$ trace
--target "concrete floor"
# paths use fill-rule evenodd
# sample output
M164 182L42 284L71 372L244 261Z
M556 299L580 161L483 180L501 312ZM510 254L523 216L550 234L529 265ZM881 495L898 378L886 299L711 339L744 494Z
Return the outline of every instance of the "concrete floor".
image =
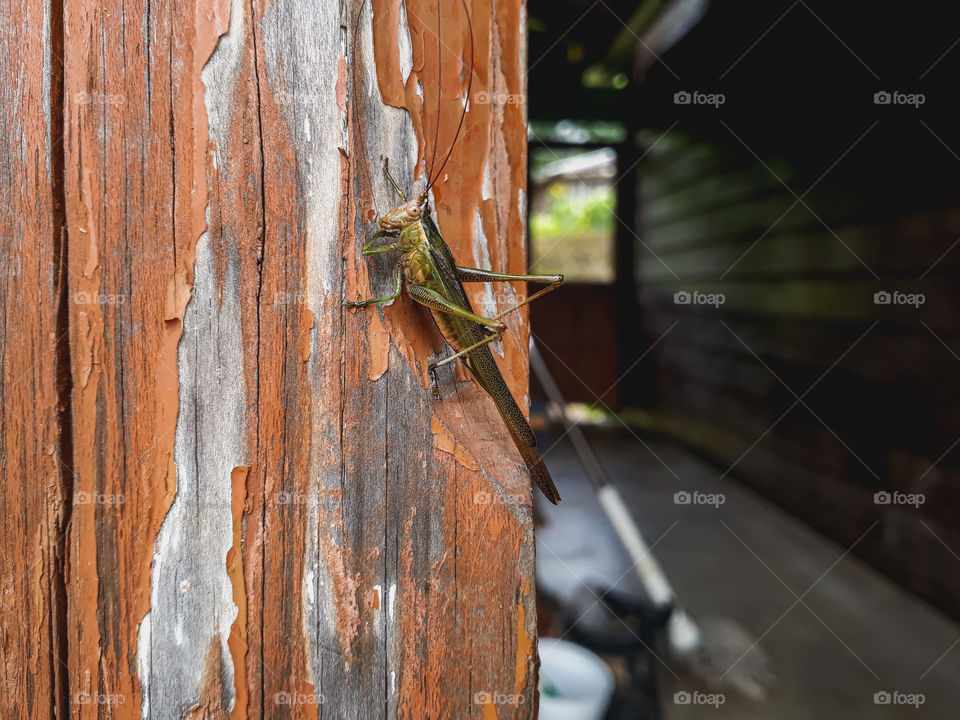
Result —
M669 576L683 607L713 635L715 678L741 658L720 684L711 685L699 674L663 653L661 671L664 717L673 720L696 718L751 720L841 720L905 718L960 719L960 626L898 587L876 571L731 479L720 480L716 467L672 444L644 439L648 447L626 432L596 431L589 437L609 476L623 494L646 539ZM636 588L638 583L629 562L583 474L571 445L563 440L545 455L564 501L557 507L539 505L545 522L537 536L539 588L564 599L584 592L583 584ZM681 490L723 494L726 502L718 507L674 504L674 494ZM724 693L721 706L675 704L674 692ZM877 692L923 693L920 707L874 703ZM545 436L541 445L549 449L553 441ZM731 680L739 681L742 690L730 686ZM757 638L757 646L743 654Z

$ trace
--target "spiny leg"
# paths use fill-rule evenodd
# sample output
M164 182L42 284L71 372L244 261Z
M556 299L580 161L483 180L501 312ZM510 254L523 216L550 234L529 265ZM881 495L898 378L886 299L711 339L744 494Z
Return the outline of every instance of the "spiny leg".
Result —
M506 328L502 327L483 339L473 344L438 362L431 365L433 369L440 367L460 357L468 354L480 347L501 338L505 332Z
M563 275L523 275L494 272L475 268L462 267L458 266L456 270L457 276L463 282L494 282L521 281L543 283L550 283L547 287L541 289L518 303L494 316L494 319L499 319L508 314L556 289L564 283Z
M456 273L459 279L464 282L522 281L544 283L563 283L563 276L559 274L514 274L498 272L476 268L457 266Z
M465 308L450 301L431 289L421 286L410 286L407 293L416 301L433 310L456 316L476 323L491 330L492 334L481 340L430 366L433 370L469 353L479 347L499 339L505 332L506 326L498 320L480 316Z
M470 310L450 301L435 291L420 285L410 285L407 293L417 302L433 310L453 315L476 323L495 331L501 331L505 329L505 325L498 320L489 318L475 314Z
M402 290L402 266L398 263L395 269L395 282L394 293L388 296L373 298L357 301L344 300L343 305L349 307L362 307L368 305L389 302L396 299L400 294Z

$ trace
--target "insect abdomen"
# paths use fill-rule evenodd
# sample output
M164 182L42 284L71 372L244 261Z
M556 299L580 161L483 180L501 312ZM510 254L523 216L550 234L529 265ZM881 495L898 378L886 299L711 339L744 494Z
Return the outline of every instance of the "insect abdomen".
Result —
M464 346L458 341L456 328L454 326L455 319L448 314L430 310L437 326L445 340L455 351L459 352Z

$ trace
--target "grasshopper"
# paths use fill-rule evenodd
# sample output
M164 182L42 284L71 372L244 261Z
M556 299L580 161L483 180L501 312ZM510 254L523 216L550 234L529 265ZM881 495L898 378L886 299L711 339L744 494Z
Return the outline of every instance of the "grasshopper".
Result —
M390 295L356 301L344 301L345 306L355 308L394 301L402 293L404 282L410 299L428 308L445 341L456 352L448 357L430 365L428 370L436 393L436 369L459 358L469 370L480 386L494 401L532 477L547 499L556 505L560 496L537 448L535 435L509 389L490 350L490 344L503 336L507 326L500 319L505 315L559 287L563 282L562 275L529 275L500 273L458 265L432 217L427 199L430 189L442 173L462 128L467 109L465 104L458 128L445 158L436 172L428 172L428 182L423 192L415 199L409 201L389 172L386 162L383 173L403 202L378 219L380 228L363 246L362 255L368 257L390 253L400 253L394 273L394 291ZM512 281L546 283L546 287L492 317L485 317L473 311L463 286L463 282L507 282ZM471 46L467 95L469 99L473 75L473 41L470 27ZM431 165L436 159L436 143ZM388 244L377 244L383 239L389 240Z

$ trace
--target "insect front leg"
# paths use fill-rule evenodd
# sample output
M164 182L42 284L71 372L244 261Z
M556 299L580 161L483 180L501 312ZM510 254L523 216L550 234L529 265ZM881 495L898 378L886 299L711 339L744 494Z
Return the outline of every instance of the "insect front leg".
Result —
M548 283L548 286L536 292L522 301L498 313L494 318L499 319L506 315L560 287L565 280L561 274L549 275L527 275L500 273L474 268L462 267L457 266L456 271L458 278L463 282L497 282L522 281L540 283Z
M393 230L383 230L381 229L374 234L362 248L362 255L366 257L393 252L398 252L399 248L398 244L394 243L387 245L373 247L374 242L385 237L393 239L397 236L397 231Z

